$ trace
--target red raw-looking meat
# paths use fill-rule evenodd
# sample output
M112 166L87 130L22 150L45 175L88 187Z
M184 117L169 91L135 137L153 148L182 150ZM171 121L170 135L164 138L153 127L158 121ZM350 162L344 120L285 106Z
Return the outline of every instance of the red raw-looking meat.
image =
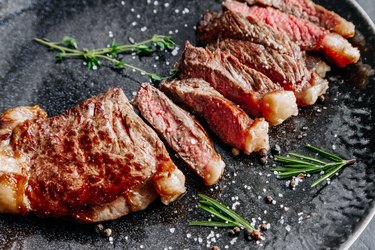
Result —
M163 143L152 129L145 124L141 118L137 116L122 90L116 87L103 94L89 99L61 115L50 118L46 118L46 113L38 107L19 107L4 112L0 117L0 133L1 137L0 152L0 212L24 214L30 212L44 216L65 217L88 223L115 219L129 213L144 209L160 195L162 203L168 204L185 192L185 177L177 168L170 158Z
M187 112L176 105L163 93L149 84L143 83L135 98L135 103L142 115L151 125L164 139L175 152L186 162L189 167L202 177L207 185L213 185L219 180L223 173L225 165L220 156L215 149L213 143L199 122Z
M296 16L296 17L305 19L322 27L328 30L336 33L346 38L353 37L355 34L355 28L354 24L346 20L334 12L328 10L322 6L317 4L310 0L243 0L250 5L254 5L269 6L281 10L282 12L290 14Z
M161 89L175 99L191 109L197 114L204 117L211 129L217 134L219 138L227 144L242 150L246 153L257 152L263 149L269 150L268 128L269 124L262 118L258 118L254 120L250 119L246 113L236 105L222 96L218 91L211 87L209 83L201 79L187 79L183 80L175 80L171 82L162 82Z
M306 20L295 17L295 16L286 14L276 9L269 7L264 7L254 6L250 7L245 3L229 0L228 0L223 3L224 8L238 13L248 18L256 18L262 21L281 32L287 33L303 50L312 51L323 51L327 59L331 61L339 67L344 67L349 64L358 62L360 55L359 50L351 45L346 39L339 35L328 31Z
M273 125L279 124L289 117L297 114L298 110L294 94L290 91L286 91L278 84L273 82L263 74L242 64L234 57L227 53L222 52L218 50L213 53L207 49L194 47L188 42L186 42L184 51L179 65L180 79L195 78L201 78L210 83L210 85L227 98L240 106L248 113L254 117L258 117L262 116Z

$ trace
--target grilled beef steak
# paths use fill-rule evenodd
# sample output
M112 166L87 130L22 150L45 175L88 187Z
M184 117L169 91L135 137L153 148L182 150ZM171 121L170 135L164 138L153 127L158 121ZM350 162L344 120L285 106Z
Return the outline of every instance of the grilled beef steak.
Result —
M333 62L339 67L344 67L349 64L355 63L359 60L360 54L358 49L353 47L345 38L335 33L331 33L316 25L306 20L298 18L292 15L285 14L279 10L269 7L264 7L254 6L250 7L245 3L230 0L223 3L224 8L239 13L245 17L253 19L254 18L264 22L274 28L289 35L303 50L312 51L323 51L327 59Z
M138 117L121 89L113 88L104 94L89 99L63 114L47 119L44 111L36 107L21 107L5 111L0 118L0 132L1 136L0 153L0 212L17 213L23 214L31 212L44 216L69 217L82 222L94 222L115 219L132 212L144 209L159 195L163 203L167 204L185 192L185 177L171 160L162 142L154 131Z
M270 48L276 50L282 54L287 54L298 60L304 57L300 49L300 47L290 40L286 34L279 32L268 25L253 18L247 18L229 10L223 13L219 13L211 11L206 11L197 26L197 40L203 45L216 43L218 39L223 39L227 38L243 40L262 45L267 48Z
M346 38L353 37L355 34L355 26L351 23L332 11L327 10L327 9L320 5L316 4L310 0L242 0L251 5L269 6L280 10L285 13L287 13L296 16L296 17L305 19L322 27L328 30L336 33Z
M211 129L226 143L234 147L242 150L248 154L254 151L257 152L263 149L269 149L268 130L268 123L262 118L258 118L254 120L250 119L246 113L236 105L225 98L205 81L201 79L188 79L180 81L176 80L170 82L162 82L161 89L177 99L200 115L204 117Z
M316 71L310 71L306 66L304 58L296 59L286 54L280 54L277 50L266 48L262 45L243 40L225 39L209 47L219 48L223 51L227 51L238 59L241 63L262 73L269 77L273 82L278 83L286 90L293 91L297 99L297 103L302 106L314 104L318 98L320 96L324 94L328 88L328 82L314 75Z
M203 48L197 48L187 42L179 65L180 79L195 78L201 78L210 83L210 85L227 98L237 104L254 117L264 116L270 122L275 125L280 123L292 115L297 115L298 110L293 92L283 90L279 84L273 82L263 74L242 64L234 57L227 53L219 51L212 52Z
M215 184L219 180L223 173L225 165L220 156L215 150L213 143L201 125L187 112L176 105L163 93L149 84L144 83L140 88L135 99L135 103L143 116L165 140L176 153L186 162L188 166L201 176L207 185Z

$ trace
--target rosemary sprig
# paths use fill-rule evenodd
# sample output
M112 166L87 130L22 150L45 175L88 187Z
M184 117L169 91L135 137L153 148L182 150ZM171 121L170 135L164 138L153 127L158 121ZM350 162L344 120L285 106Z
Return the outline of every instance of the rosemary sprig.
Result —
M295 153L289 153L288 156L276 156L275 160L285 166L282 168L273 168L272 171L277 171L279 176L282 178L288 178L297 176L300 174L305 174L324 173L321 177L316 180L310 187L314 187L326 180L330 178L340 171L344 166L354 164L356 161L356 159L348 160L343 159L338 156L318 148L310 145L306 145L306 148L322 157L331 161L323 161L319 159Z
M118 55L126 53L135 53L138 55L148 55L158 50L173 50L176 46L172 38L168 36L158 35L154 35L152 38L138 43L121 45L117 44L114 39L109 48L102 48L90 50L85 48L79 49L76 41L74 38L66 36L60 42L52 42L46 39L34 38L35 41L50 48L51 49L59 51L55 56L56 63L69 58L77 58L82 59L86 62L89 69L94 69L100 67L101 60L106 60L112 63L115 68L120 69L129 68L137 71L144 75L148 76L152 81L160 81L171 77L163 77L157 74L147 72L144 70L124 62L119 59Z
M193 221L188 224L194 226L217 227L232 227L237 226L242 228L256 231L255 227L249 222L229 208L221 203L203 194L199 194L199 196L202 200L199 201L198 209L199 208L209 213L215 217L218 221Z

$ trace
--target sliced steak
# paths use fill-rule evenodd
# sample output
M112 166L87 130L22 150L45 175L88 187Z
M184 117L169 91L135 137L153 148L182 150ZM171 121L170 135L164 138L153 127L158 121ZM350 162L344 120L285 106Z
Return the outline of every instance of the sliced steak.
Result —
M234 57L228 53L222 52L219 50L212 52L207 49L194 47L188 42L186 42L184 51L179 65L180 79L195 78L201 78L207 81L214 88L227 98L237 104L254 117L258 117L263 116L268 121L275 125L281 123L286 119L293 115L297 115L298 111L296 103L296 99L292 91L284 91L279 84L273 82L263 74L242 64ZM279 107L289 107L284 110Z
M176 153L186 162L189 167L202 177L207 185L215 184L219 180L223 173L225 165L220 156L215 150L213 143L199 122L187 112L176 105L163 93L149 84L144 83L140 88L135 99L135 103L142 115L165 140Z
M223 13L219 13L211 11L206 11L197 26L197 40L203 45L216 43L218 39L223 39L227 38L243 40L262 45L267 48L270 48L276 50L282 54L287 54L298 60L299 59L304 57L298 45L291 41L287 35L276 30L268 25L253 18L246 18L229 10Z
M296 17L305 19L322 27L328 30L336 33L346 38L353 37L355 34L355 26L350 22L346 20L334 12L328 10L322 6L317 4L310 0L243 0L250 5L254 5L269 6L281 10L282 12L290 14L296 16Z
M246 153L257 152L263 149L269 150L268 128L269 124L262 118L258 118L254 120L250 119L246 113L236 105L225 98L205 81L201 79L188 79L179 81L177 80L170 82L162 82L161 89L191 109L206 120L209 126L219 137L223 141L229 145L242 150Z
M274 82L278 83L286 90L293 91L297 98L297 103L302 106L314 104L320 95L324 94L328 87L328 82L321 80L320 91L316 92L316 96L311 96L310 88L318 89L318 86L313 85L317 82L312 81L312 72L306 67L304 58L296 60L291 56L277 52L279 51L269 48L267 48L262 45L243 40L228 39L224 39L209 47L219 48L223 51L227 51L238 59L241 63L262 73L268 77Z
M285 14L279 10L269 7L263 7L255 6L249 7L246 3L242 3L237 1L227 1L223 4L224 8L238 13L248 18L252 19L256 18L281 32L288 34L303 50L312 51L323 51L327 59L333 62L339 67L344 67L349 64L355 63L359 60L360 54L358 49L353 47L346 39L339 35L334 33L331 33L316 25L306 20L298 18L292 15Z
M0 118L0 134L7 134L6 138L2 137L0 152L1 161L6 160L9 164L0 166L0 212L23 213L31 212L44 216L69 217L85 223L115 219L132 212L144 209L159 195L163 203L167 204L185 192L185 177L170 159L165 147L155 132L138 117L121 89L113 88L104 94L89 99L61 115L47 119L43 110L30 112L28 107L16 108L5 112ZM12 119L13 129L8 128Z

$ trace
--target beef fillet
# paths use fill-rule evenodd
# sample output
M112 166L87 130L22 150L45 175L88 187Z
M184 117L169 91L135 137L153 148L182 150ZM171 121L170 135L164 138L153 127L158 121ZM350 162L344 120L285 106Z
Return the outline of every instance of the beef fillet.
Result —
M219 137L223 141L227 144L242 150L246 153L257 152L263 149L268 150L269 146L268 131L268 123L262 118L258 118L254 120L250 119L246 113L236 105L225 98L205 81L201 79L188 79L180 81L176 80L170 82L162 82L161 89L191 109L197 114L204 117L210 127Z
M350 22L346 20L334 12L328 10L322 6L317 4L310 0L242 0L250 5L269 6L280 10L285 13L287 13L296 16L296 17L305 19L322 27L332 32L334 32L346 38L353 37L355 34L355 26Z
M0 212L24 214L31 212L42 216L67 217L83 222L95 222L115 219L131 212L142 210L160 195L162 203L168 204L185 192L185 177L170 159L165 147L155 132L138 117L121 89L114 88L103 94L89 99L61 115L46 119L46 113L38 107L19 107L4 112L0 117Z
M314 67L311 71L306 67L305 58L296 59L286 54L281 54L276 50L269 48L267 48L262 45L243 40L228 39L224 39L208 47L220 48L223 51L227 51L238 59L241 63L262 73L272 80L272 81L281 85L286 90L293 91L297 99L297 104L302 106L311 105L315 103L319 96L324 95L328 87L328 82L317 76Z
M202 177L207 185L215 184L219 180L223 173L225 165L220 156L215 150L213 143L201 125L187 112L176 105L163 93L149 84L143 83L135 99L135 103L142 115L163 138L176 153L186 162L189 167Z
M273 125L276 125L281 123L292 115L297 115L298 111L295 95L290 91L286 91L278 84L273 82L263 74L242 64L234 57L227 53L222 52L218 50L213 53L207 49L194 47L187 41L179 66L180 79L195 78L202 78L225 97L242 107L248 113L254 117L263 117Z
M323 51L326 58L339 67L344 67L349 64L358 62L360 55L359 50L355 48L344 38L336 33L332 33L304 19L300 19L295 16L284 13L279 10L269 7L263 7L255 6L249 7L246 3L242 3L237 1L228 0L223 3L224 8L238 13L247 18L259 20L279 31L288 34L303 50L312 51Z

